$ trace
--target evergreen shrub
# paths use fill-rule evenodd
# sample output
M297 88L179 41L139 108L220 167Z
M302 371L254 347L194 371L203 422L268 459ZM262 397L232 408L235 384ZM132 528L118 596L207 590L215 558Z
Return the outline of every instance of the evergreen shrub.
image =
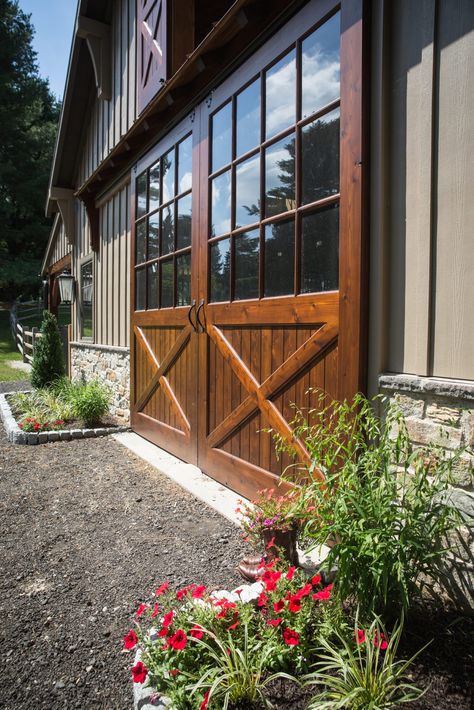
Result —
M65 375L65 366L62 345L56 317L46 309L43 313L43 319L41 327L41 337L36 340L33 356L31 379L32 384L35 389L40 389L45 387Z

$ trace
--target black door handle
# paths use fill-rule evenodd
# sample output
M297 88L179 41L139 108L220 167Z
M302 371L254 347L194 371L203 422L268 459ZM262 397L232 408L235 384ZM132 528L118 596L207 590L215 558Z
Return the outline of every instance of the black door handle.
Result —
M202 323L199 315L204 306L205 302L204 299L202 299L197 310L196 315L196 319L198 326L198 332L202 333L205 332L205 325Z
M187 316L189 321L189 322L194 331L195 332L199 332L196 323L193 323L191 315L194 308L195 311L196 309L196 301L194 298L188 312Z

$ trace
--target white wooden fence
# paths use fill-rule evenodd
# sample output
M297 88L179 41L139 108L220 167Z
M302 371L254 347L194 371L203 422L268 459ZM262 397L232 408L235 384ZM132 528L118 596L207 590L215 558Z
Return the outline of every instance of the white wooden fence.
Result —
M38 327L28 325L27 322L32 320L34 315L36 321L41 317L43 309L43 304L36 302L21 304L21 309L18 308L18 304L14 304L10 311L10 322L12 337L17 348L23 356L23 361L31 364L36 340L41 334Z

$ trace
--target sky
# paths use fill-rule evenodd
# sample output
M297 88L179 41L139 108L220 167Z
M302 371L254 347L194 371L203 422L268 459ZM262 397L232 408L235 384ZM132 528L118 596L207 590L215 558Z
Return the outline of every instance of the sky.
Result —
M49 79L51 89L56 96L61 99L63 95L74 25L77 4L77 0L19 0L18 5L27 14L31 14L31 21L35 29L33 44L36 53L41 77Z

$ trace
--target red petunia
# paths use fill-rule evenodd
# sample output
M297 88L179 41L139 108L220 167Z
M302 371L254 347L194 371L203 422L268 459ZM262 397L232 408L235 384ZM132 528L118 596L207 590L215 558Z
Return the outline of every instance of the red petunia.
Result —
M198 625L196 625L190 630L189 635L192 637L198 639L202 639L203 635L203 628Z
M237 621L236 622L229 626L228 629L229 630L234 630L240 623L241 622Z
M148 674L148 670L144 664L140 660L131 669L133 677L133 683L144 683L147 675Z
M287 627L287 628L284 629L283 634L283 639L286 645L290 645L290 646L299 644L299 636L297 632Z
M208 705L210 691L209 690L204 694L202 703L200 705L200 710L206 710L206 709Z
M274 605L273 605L275 613L278 613L284 609L285 604L283 600L281 600L279 601L274 603Z
M174 677L178 675L180 671L178 670L180 669L170 669L169 672L170 676Z
M365 642L366 638L365 632L361 629L357 629L356 631L355 638L358 645L359 645Z
M322 590L312 595L312 598L316 600L326 600L330 599L331 595L332 584L330 584Z
M267 625L273 626L275 627L279 625L281 622L282 620L279 616L278 618L271 620L267 621Z
M301 599L295 596L289 600L289 607L290 612L295 613L299 612L301 609Z
M155 595L158 596L159 596L166 592L169 586L169 582L166 582L162 584L155 590Z
M317 574L313 576L312 581L312 585L315 586L319 585L321 581L322 578L321 575Z
M159 607L157 603L155 603L153 609L152 614L151 612L151 617L154 618L158 615L159 611Z
M380 645L380 650L384 650L388 647L388 643L386 638L384 634L382 633L379 634L377 630L375 631L374 642L374 646L377 647Z
M161 637L165 637L167 636L169 632L169 628L166 626L165 626L159 631L158 636Z
M195 584L191 584L177 592L176 595L177 600L181 600L187 595L190 590L194 588Z
M205 591L206 587L203 585L199 585L194 588L192 593L192 597L197 599L202 597Z
M257 603L258 606L265 606L268 601L268 596L264 593L266 592L262 591L259 596Z
M171 625L174 616L174 612L175 611L171 610L164 615L162 624L165 628Z
M138 608L136 614L136 618L139 618L145 611L148 607L148 605L144 603L141 603Z
M300 599L308 595L312 592L312 586L309 582L305 585L299 590L298 591L294 596L294 598Z
M267 544L266 547L267 550L269 550L273 547L276 547L275 542L275 536L273 536Z
M138 642L138 638L135 632L136 631L131 630L123 637L124 645L124 649L129 650L133 649L136 645Z
M286 579L290 581L291 581L293 577L296 570L296 567L292 566L290 566L286 575Z
M183 630L179 629L174 635L170 637L169 641L169 645L175 650L182 650L185 648L187 641L186 635Z

